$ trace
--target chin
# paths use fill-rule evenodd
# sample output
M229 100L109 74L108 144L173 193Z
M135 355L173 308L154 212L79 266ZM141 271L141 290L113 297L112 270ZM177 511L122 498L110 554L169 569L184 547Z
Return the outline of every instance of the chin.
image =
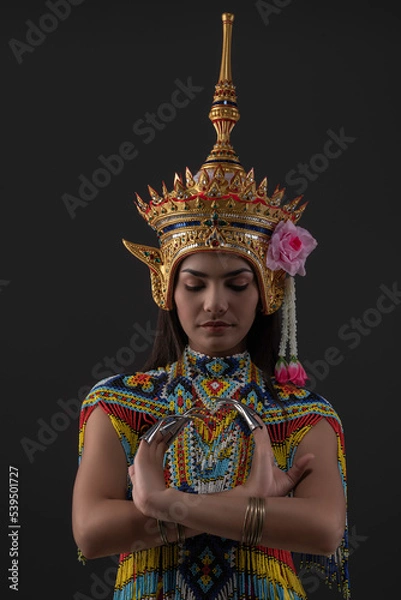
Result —
M190 346L197 351L206 355L215 356L219 355L221 356L234 354L242 352L246 349L246 344L241 340L236 339L232 340L225 339L225 336L215 336L207 339L197 340L194 339L189 341Z

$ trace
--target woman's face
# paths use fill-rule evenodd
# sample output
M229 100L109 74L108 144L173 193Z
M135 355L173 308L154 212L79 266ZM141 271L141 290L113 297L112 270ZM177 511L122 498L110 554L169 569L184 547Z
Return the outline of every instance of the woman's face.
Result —
M181 325L188 337L189 346L194 350L212 356L222 356L241 352L246 349L246 336L254 320L259 298L259 291L253 270L247 261L233 254L221 252L201 252L189 256L182 261L179 270L174 295L177 312Z

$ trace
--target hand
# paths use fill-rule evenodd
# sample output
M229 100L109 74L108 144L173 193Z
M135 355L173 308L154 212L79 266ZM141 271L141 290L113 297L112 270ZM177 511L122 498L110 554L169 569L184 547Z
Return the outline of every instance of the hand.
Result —
M140 443L133 463L128 470L133 485L132 498L137 508L146 516L155 516L157 519L163 510L162 494L167 490L164 477L163 464L163 459L166 448L165 441L161 433L157 433L152 442L148 444L144 439Z
M244 484L234 489L239 493L257 497L285 496L293 489L303 476L314 455L310 453L303 456L294 462L293 466L286 472L279 468L275 463L274 455L269 435L267 428L259 417L257 418L263 426L254 430L253 434L255 442L255 446L251 469L248 479Z

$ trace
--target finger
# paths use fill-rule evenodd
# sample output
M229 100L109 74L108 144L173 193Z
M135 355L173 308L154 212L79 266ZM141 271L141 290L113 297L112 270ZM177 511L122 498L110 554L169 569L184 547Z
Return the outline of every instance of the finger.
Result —
M155 431L150 438L143 437L139 442L138 451L149 453L151 451L148 449L153 448L157 447L160 443L165 442L166 435L160 431Z
M148 445L148 446L164 444L164 445L168 446L171 442L174 436L167 426L166 428L160 427L158 431L155 431L150 439L145 438L141 441L145 441Z
M143 460L148 461L148 464L163 464L164 456L167 448L169 444L169 436L163 435L163 432L158 431L153 437L150 443L145 440L141 441L138 448L138 452L136 456L138 460Z
M261 427L256 429L263 429L265 428L265 424L259 414L254 411L252 413L253 418L259 423Z
M269 434L267 429L262 421L263 427L255 429L253 432L255 443L255 454L262 456L265 460L267 455L270 459L274 460L274 455Z
M296 461L292 467L288 470L287 475L291 481L293 485L296 485L304 474L311 461L316 457L311 453L307 453Z

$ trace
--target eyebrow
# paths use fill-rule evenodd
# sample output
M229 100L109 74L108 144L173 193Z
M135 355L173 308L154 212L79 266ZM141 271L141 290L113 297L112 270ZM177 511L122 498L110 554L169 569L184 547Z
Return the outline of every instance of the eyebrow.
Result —
M227 278L235 276L240 274L244 272L248 272L252 274L254 274L252 270L248 268L241 268L236 270L228 272L223 275L223 278ZM210 276L209 275L203 272L188 268L187 269L183 269L182 268L181 273L189 273L194 276L207 278Z

